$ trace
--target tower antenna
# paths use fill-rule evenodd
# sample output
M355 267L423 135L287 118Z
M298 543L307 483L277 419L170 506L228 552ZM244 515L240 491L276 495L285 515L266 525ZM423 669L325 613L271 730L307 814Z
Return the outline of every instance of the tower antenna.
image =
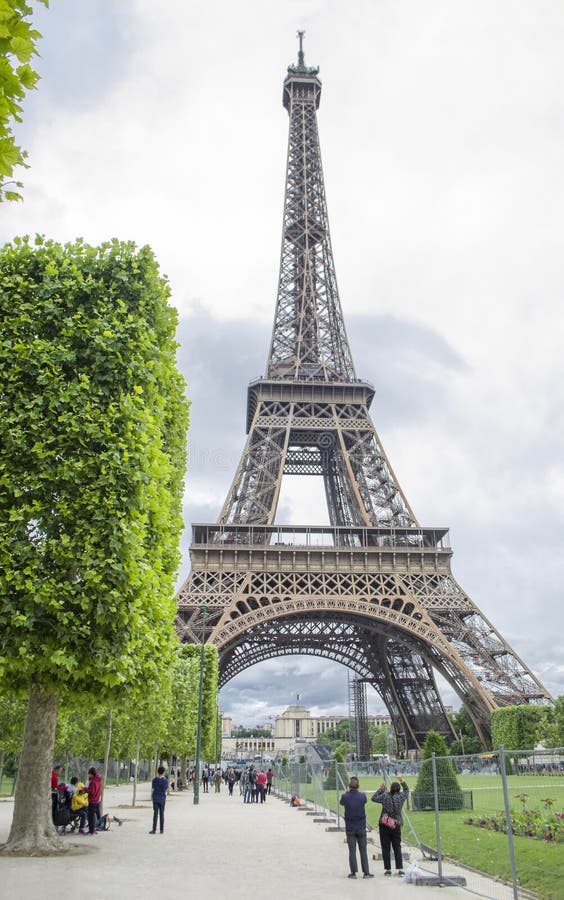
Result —
M304 67L305 63L304 62L303 39L305 35L305 30L298 30L297 34L299 41L298 64L299 67Z

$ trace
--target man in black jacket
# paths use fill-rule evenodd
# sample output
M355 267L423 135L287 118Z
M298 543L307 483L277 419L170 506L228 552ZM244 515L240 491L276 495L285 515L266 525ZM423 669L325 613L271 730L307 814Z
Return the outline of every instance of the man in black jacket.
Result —
M350 878L356 878L357 868L356 846L358 845L364 879L374 877L369 871L367 848L367 836L365 806L367 802L366 794L359 791L359 779L353 776L349 783L348 791L341 796L340 803L345 809L345 829L349 852Z

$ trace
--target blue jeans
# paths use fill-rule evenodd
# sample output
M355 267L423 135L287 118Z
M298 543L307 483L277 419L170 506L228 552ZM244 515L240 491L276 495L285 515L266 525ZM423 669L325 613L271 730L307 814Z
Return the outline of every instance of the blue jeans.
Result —
M164 829L164 815L165 803L153 801L153 823L152 830L156 832L157 824L157 817L159 820L159 824L160 832L163 833Z

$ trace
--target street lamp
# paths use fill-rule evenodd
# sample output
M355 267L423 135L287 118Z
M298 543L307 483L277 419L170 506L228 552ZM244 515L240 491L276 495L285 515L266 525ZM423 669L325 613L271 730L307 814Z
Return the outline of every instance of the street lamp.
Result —
M198 707L195 764L195 773L193 803L195 805L199 805L200 762L201 752L202 720L203 698L204 664L205 650L206 622L208 614L208 609L206 605L201 605L200 610L202 617L201 647L200 660Z

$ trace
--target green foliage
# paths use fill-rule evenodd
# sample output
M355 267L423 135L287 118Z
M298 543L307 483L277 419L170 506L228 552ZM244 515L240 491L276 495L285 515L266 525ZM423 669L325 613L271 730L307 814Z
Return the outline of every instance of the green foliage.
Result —
M450 744L449 753L454 756L460 755L479 754L483 749L482 743L468 711L464 705L460 709L458 713L455 713L450 717L458 738Z
M217 649L214 645L206 644L204 650L204 669L201 738L201 760L215 760L216 744L217 699L219 676L219 665ZM199 673L201 646L196 644L184 645L183 652L187 658L195 661L198 680L193 700L197 717ZM190 755L194 755L196 744L196 728L194 728L191 741L186 751Z
M175 367L175 312L168 304L169 290L150 249L115 241L94 249L80 241L63 246L37 237L35 244L25 237L0 249L0 367L3 379L0 414L0 681L24 690L32 679L44 688L70 697L74 693L92 693L100 704L115 703L120 692L130 695L139 684L145 692L158 682L174 654L174 575L177 567L187 416L183 382Z
M24 0L0 0L0 200L19 200L22 196L16 191L7 188L10 184L20 188L22 183L13 181L14 169L18 166L26 166L25 160L27 155L16 143L13 133L13 125L22 121L22 104L26 91L34 89L39 77L29 63L33 56L37 54L36 48L40 33L26 20L33 12L32 6ZM37 0L45 6L48 6L48 0Z
M524 808L520 811L511 810L512 828L514 835L531 838L547 842L564 843L564 813L555 812L549 808L544 810L534 809L528 809ZM507 818L505 810L493 814L482 816L473 816L464 820L466 825L473 825L496 832L507 833Z
M343 760L342 754L337 751L334 755L329 766L326 778L324 782L324 789L329 790L339 790L348 785L349 779L349 775Z
M257 728L246 728L241 726L232 730L232 737L242 738L247 737L261 737L268 738L272 737L272 732L268 729L256 727Z
M534 749L545 726L547 720L548 708L543 706L521 705L498 708L492 712L492 742L494 749L502 745L508 751L513 750Z
M539 725L539 731L538 736L547 748L559 748L564 747L564 694L556 699L553 707L547 707L545 717Z
M442 735L432 730L427 733L422 750L422 760L431 759L434 752L436 756L447 756L448 750L445 739Z
M426 736L422 752L422 761L413 797L416 808L434 808L434 784L432 756L434 752L439 804L439 809L460 809L463 805L463 796L453 762L447 756L448 751L445 739L441 734L430 730Z
M22 744L24 723L27 705L27 699L16 696L12 694L0 695L0 751L7 753L19 753Z
M388 730L387 726L382 726L378 727L373 725L369 725L369 736L371 740L371 753L377 755L385 755L388 751Z
M189 645L179 645L174 664L171 671L171 697L170 712L166 726L166 731L161 749L168 755L187 756L194 755L196 740L199 676L199 656L194 655Z

